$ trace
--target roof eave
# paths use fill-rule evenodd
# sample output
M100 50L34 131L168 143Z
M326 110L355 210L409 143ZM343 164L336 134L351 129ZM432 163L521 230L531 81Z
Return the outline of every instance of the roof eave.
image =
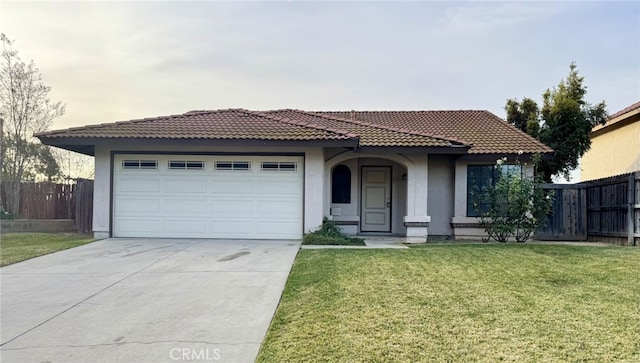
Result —
M356 149L355 152L360 153L385 154L393 153L416 154L445 154L462 155L467 154L470 147L466 146L361 146Z
M145 146L206 146L213 147L226 146L259 147L263 146L282 147L306 146L313 147L340 147L357 148L359 140L355 139L319 140L273 140L251 139L198 139L190 138L178 139L156 138L110 138L88 137L49 137L45 135L39 135L38 137L43 144L61 148L82 153L87 155L94 156L96 146L111 146L116 145L119 147L130 143L132 147L138 147L142 141Z
M497 159L506 157L509 162L512 162L517 160L524 161L531 161L537 155L544 160L548 160L553 158L555 151L541 151L539 152L496 152L474 153L470 153L462 157L462 160L486 161L495 162Z

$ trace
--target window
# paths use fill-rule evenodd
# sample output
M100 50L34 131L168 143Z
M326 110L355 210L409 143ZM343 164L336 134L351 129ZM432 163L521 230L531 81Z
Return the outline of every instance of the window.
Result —
M296 171L297 169L297 163L295 162L262 162L261 165L261 170L264 171Z
M122 169L129 169L127 170L136 169L145 169L149 170L150 169L154 170L157 169L157 161L153 160L123 160L122 163Z
M332 203L351 203L351 172L349 168L345 165L338 165L333 169L332 176Z
M169 169L174 170L204 170L204 162L202 161L181 161L171 160L173 161L169 161Z
M224 171L225 170L234 170L247 171L251 169L251 165L250 162L240 161L216 161L215 165L215 169Z
M510 165L505 164L501 165L469 165L467 168L467 216L472 217L477 217L481 214L489 210L490 204L488 200L482 196L482 190L486 190L488 188L492 188L496 181L499 174L514 175L522 173L522 169L520 165ZM476 209L473 204L474 200L474 193L480 193L480 200L478 208Z
M279 170L282 171L296 171L297 169L297 163L293 162L280 162L279 165Z

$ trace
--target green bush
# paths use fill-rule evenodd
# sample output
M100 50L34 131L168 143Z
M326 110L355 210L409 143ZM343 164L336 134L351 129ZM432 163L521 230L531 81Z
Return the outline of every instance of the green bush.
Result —
M12 220L17 218L11 213L7 211L6 211L2 208L0 208L0 220Z
M303 244L308 245L347 245L364 246L365 244L363 239L350 237L345 236L336 224L332 221L325 219L323 221L322 225L318 230L304 235L303 240Z
M552 195L546 194L542 188L540 179L517 174L498 172L495 184L490 187L486 186L479 190L474 190L473 197L473 205L479 211L480 204L484 202L489 204L489 209L480 213L481 224L488 236L484 240L485 242L492 238L500 242L506 242L511 236L518 242L525 242L537 228L544 226L547 216L551 209ZM501 166L505 160L501 158L496 165Z

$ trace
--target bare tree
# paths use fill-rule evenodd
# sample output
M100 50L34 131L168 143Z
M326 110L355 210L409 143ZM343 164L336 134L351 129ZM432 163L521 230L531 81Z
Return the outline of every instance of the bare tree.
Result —
M6 199L5 204L7 211L15 215L19 213L20 193L20 182L24 180L25 176L32 176L38 173L43 173L55 172L56 167L50 164L55 161L47 147L34 140L33 133L47 130L55 118L65 114L65 105L60 102L51 102L48 97L51 87L45 85L38 69L33 61L26 63L21 60L17 51L13 49L13 42L8 39L5 34L1 34L2 52L0 59L0 117L4 120L2 136L2 177L6 190Z
M72 151L55 148L51 150L59 166L60 170L59 174L61 178L70 183L78 179L92 179L94 176L94 158L90 156L85 155Z

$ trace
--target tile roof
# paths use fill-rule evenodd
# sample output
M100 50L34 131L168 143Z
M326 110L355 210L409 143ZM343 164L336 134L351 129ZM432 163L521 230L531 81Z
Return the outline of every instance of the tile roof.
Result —
M451 138L438 137L425 132L416 131L405 128L375 124L363 121L346 119L323 114L318 114L300 110L286 109L263 112L267 114L292 119L302 120L316 124L320 124L331 128L343 130L356 135L360 138L359 143L359 147L440 147L471 146L459 140Z
M335 129L322 125L299 121L253 111L238 109L226 109L211 111L191 111L184 114L141 119L104 124L91 125L63 130L58 130L40 133L35 136L50 138L102 138L115 139L119 138L166 139L216 139L299 140L357 140L357 135L341 130Z
M597 125L592 129L592 133L599 134L601 130L606 129L611 129L611 126L620 124L620 122L628 120L632 117L640 112L640 101L626 107L619 111L611 115L607 118L607 122L603 125Z
M360 147L427 147L473 154L540 153L553 152L550 148L487 111L316 111L312 112L290 109L263 111L252 111L241 109L191 111L180 115L164 116L45 132L35 135L48 144L56 144L55 139L77 139L89 144L91 139L188 139L231 140L303 141L320 141L327 140L343 142Z
M616 118L620 116L635 110L640 109L640 101L639 101L609 116L608 119L611 120Z
M367 122L389 127L401 127L417 132L422 132L434 135L445 135L449 139L473 145L469 152L471 154L485 154L516 153L521 151L525 153L549 153L554 151L539 141L516 128L488 111L480 110L458 110L454 111L318 111L312 113Z

